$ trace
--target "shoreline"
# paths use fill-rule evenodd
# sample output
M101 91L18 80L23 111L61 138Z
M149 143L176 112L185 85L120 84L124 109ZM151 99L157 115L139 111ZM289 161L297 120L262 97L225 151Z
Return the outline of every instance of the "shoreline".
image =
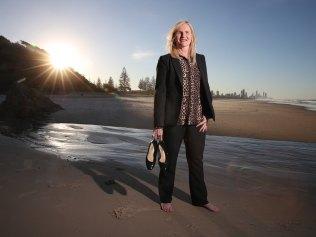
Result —
M213 106L215 111L216 121L209 120L207 135L241 137L270 140L309 142L316 142L316 111L308 110L302 106L296 105L270 103L266 101L239 99L214 99ZM62 106L65 110L56 112L48 116L44 123L69 123L88 124L153 129L153 97L145 97L102 95L93 93L82 96L78 95L54 95L48 96L52 101Z
M208 129L207 134L211 135L254 138L262 139L292 141L309 142L316 142L316 111L311 111L299 106L269 103L268 102L258 101L231 99L215 99L213 103L216 119L215 123L211 118L208 124ZM65 98L57 96L50 96L52 100L67 110L59 111L51 115L49 121L55 123L73 123L118 126L153 129L153 98L149 97L123 97L101 98Z

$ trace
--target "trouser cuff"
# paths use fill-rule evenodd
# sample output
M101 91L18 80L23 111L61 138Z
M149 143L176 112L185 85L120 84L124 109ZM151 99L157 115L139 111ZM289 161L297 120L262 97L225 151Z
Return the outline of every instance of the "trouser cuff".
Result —
M192 205L197 206L203 206L209 203L208 201L200 202L193 202L192 200Z

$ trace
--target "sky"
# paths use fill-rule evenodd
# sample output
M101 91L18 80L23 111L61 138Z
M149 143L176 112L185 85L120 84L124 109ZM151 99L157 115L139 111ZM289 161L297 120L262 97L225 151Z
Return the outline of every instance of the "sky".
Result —
M194 27L197 37L197 52L205 55L207 64L208 78L211 90L226 93L239 92L244 88L249 95L253 92L267 92L268 96L277 99L316 99L316 0L239 0L177 1L124 0L108 1L95 0L85 1L76 0L70 1L34 1L0 0L0 34L14 42L23 40L47 50L54 45L63 45L73 50L67 53L76 59L75 69L93 82L99 78L106 83L111 75L116 84L124 66L130 78L132 89L137 89L140 78L156 76L156 67L159 56L167 53L165 47L168 30L179 20L189 20Z

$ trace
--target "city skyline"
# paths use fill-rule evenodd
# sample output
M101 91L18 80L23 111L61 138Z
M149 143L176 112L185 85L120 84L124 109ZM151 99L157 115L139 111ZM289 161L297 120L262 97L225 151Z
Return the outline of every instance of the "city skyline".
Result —
M2 18L0 23L1 35L14 42L23 40L49 51L54 52L53 46L60 43L66 45L66 49L74 48L68 54L75 55L78 60L76 70L84 75L94 83L99 76L105 83L111 76L117 84L121 71L124 66L131 80L132 90L138 89L138 83L141 78L155 76L156 64L159 56L166 53L164 49L166 35L171 26L180 19L188 19L193 25L197 34L197 46L198 52L204 54L206 58L210 88L214 91L218 90L227 93L244 90L249 91L268 91L270 96L274 98L293 99L316 99L315 93L316 89L316 50L314 46L314 40L316 36L316 17L314 13L316 6L315 2L307 0L282 0L252 1L248 0L238 1L198 1L194 3L187 1L160 2L150 1L75 1L2 1L0 11Z
M211 94L215 97L232 98L254 99L256 99L269 98L267 92L263 91L262 90L262 95L257 89L255 92L251 92L250 96L247 91L243 88L238 95L237 91L225 93L221 92L218 90L215 91L211 90ZM141 78L138 83L138 88L134 88L133 92L140 91L154 91L155 83L155 78L153 75L150 79L150 77ZM111 77L110 76L109 80L105 80L105 82L102 82L100 78L96 79L98 80L91 83L95 84L98 88L105 89L106 92L110 86L112 90L115 89L119 91L120 83L121 82L113 84L113 78ZM126 73L125 69L124 71L123 69L122 73ZM125 92L129 91L130 92L129 90L124 90Z

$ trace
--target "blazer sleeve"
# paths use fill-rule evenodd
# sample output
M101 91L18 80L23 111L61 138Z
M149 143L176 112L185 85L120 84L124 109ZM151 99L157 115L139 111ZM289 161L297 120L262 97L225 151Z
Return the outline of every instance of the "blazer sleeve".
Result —
M212 104L213 98L212 98L213 96L210 90L210 87L208 81L207 69L205 57L206 56L202 55L202 59L204 67L206 77L207 87L209 97L210 101L210 104L209 104L211 112L211 116L206 116L207 119L211 119L211 117L214 121L215 123L215 112Z
M166 86L167 68L167 64L163 59L161 55L160 57L157 64L156 71L156 82L155 86L154 107L154 128L161 127L165 126L164 125L165 113L166 93Z

